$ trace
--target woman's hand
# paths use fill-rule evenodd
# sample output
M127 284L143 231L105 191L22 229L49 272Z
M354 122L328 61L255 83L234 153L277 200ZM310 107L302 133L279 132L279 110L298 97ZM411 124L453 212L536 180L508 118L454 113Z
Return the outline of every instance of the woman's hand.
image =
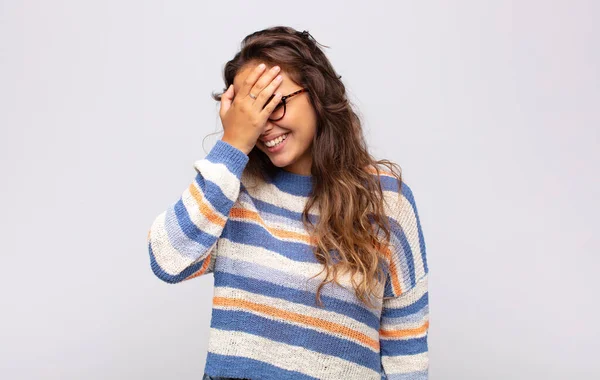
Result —
M244 80L239 92L235 95L233 83L222 96L221 100L220 115L224 130L224 134L222 140L248 154L254 147L260 135L264 132L266 121L280 101L282 95L278 93L273 96L274 92L281 83L281 76L277 76L279 69L278 65L265 72L265 66L258 65L255 69L251 71ZM251 98L250 94L255 95L256 99Z

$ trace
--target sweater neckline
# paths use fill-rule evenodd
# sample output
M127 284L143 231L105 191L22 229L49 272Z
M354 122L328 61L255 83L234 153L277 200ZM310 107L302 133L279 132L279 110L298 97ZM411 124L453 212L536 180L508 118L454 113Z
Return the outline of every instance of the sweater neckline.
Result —
M273 184L283 191L292 194L300 196L308 196L311 194L313 186L313 175L305 175L293 173L278 167L273 177Z

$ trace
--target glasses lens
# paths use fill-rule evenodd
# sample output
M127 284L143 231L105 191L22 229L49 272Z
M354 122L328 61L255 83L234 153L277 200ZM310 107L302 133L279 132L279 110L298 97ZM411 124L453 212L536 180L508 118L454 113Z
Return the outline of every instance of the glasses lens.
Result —
M284 115L285 111L285 108L283 102L282 102L278 104L278 105L273 111L269 118L271 120L277 120L281 119Z

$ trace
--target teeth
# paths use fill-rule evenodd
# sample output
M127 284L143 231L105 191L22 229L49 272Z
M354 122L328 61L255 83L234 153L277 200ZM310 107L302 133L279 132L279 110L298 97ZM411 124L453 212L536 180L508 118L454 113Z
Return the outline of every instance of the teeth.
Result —
M265 143L266 146L271 147L272 147L278 144L284 140L287 136L287 134L285 134L273 140L266 142Z

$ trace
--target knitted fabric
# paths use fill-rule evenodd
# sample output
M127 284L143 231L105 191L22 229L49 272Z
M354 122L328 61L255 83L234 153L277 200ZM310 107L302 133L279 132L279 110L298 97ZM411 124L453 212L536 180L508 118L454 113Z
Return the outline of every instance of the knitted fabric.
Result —
M349 273L337 277L340 284L328 283L321 290L322 308L316 305L316 290L326 273L311 278L324 268L314 257L312 241L302 223L301 215L313 185L313 177L280 170L268 181L254 181L243 171L249 159L246 153L219 139L205 158L194 162L195 177L177 201L156 217L149 230L147 243L152 271L159 278L168 283L179 283L203 275L214 274L214 288L207 357L204 372L211 376L258 379L363 379L419 380L428 378L428 270L423 233L412 191L405 182L398 193L399 182L389 173L380 176L385 198L385 211L391 226L391 246L387 251L386 281L378 289L378 296L393 297L387 300L374 299L376 308L369 308L356 297ZM319 220L317 207L309 213L313 222Z

